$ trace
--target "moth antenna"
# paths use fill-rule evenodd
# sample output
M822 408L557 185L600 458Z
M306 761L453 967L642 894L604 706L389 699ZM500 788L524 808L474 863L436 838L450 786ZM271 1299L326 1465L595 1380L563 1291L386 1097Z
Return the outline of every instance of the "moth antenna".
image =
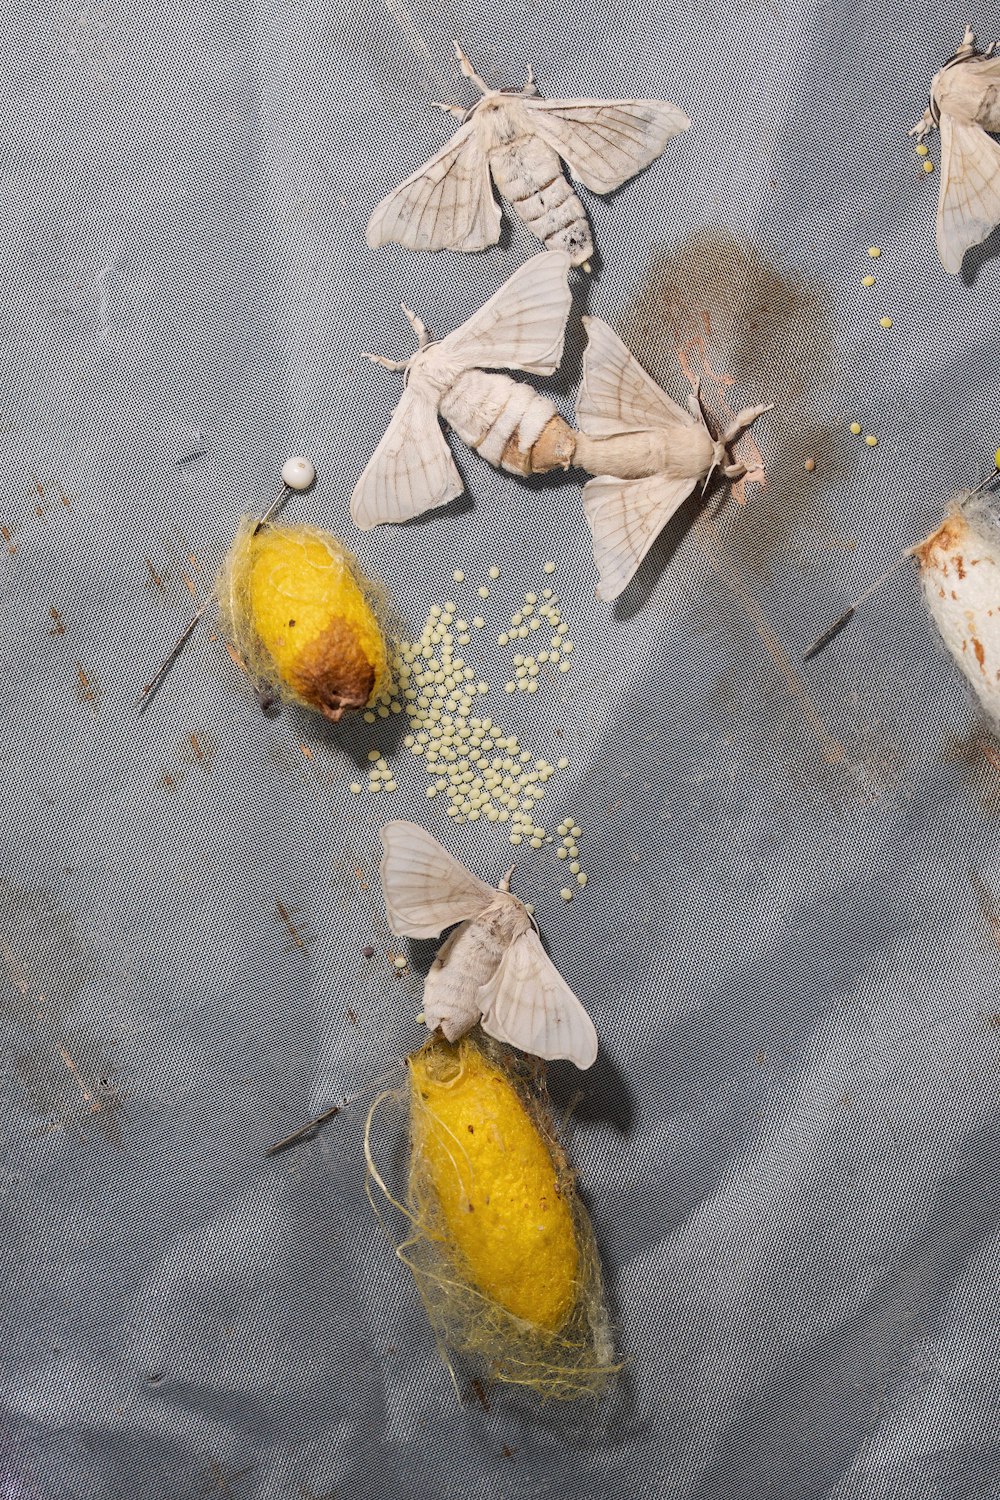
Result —
M362 352L361 357L365 358L375 364L394 372L399 373L405 371L408 367L409 361L395 361L383 356L366 352Z
M455 40L454 45L456 56L459 62L461 70L464 76L471 80L484 95L492 92L489 86L478 74L470 61L463 51L458 41Z
M516 862L504 876L500 882L498 889L509 894L510 891L511 879L517 868Z
M913 547L906 549L879 578L869 585L845 611L813 641L803 654L803 661L808 661L833 640L850 621L859 607L885 584L902 563L912 556L919 543Z
M417 338L420 349L426 348L431 341L430 334L421 319L403 302L401 308Z
M367 1096L391 1080L399 1068L404 1065L404 1060L400 1058L391 1070L364 1089L343 1096L329 1108L265 1150L265 1156L273 1155L299 1140L328 1120L335 1117L345 1107Z
M467 112L463 106L435 101L431 101L429 107L442 111L459 120L464 119Z

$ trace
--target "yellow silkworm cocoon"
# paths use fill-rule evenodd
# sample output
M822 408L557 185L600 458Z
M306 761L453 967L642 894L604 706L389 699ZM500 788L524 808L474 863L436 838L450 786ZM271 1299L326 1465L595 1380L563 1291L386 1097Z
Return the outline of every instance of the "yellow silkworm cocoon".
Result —
M455 1378L448 1350L479 1362L493 1379L529 1387L545 1398L566 1399L599 1394L617 1368L593 1232L550 1121L542 1073L500 1044L476 1040L471 1033L452 1045L438 1033L409 1060L406 1095L383 1096L370 1111L364 1146L370 1175L386 1199L405 1219L409 1228L396 1254L412 1271L441 1351ZM378 1106L387 1099L405 1103L409 1122L410 1153L405 1202L397 1201L379 1174L372 1152L372 1125Z
M382 602L376 589L361 576L354 558L333 535L307 527L266 527L256 532L256 523L247 517L241 525L226 560L219 584L220 612L233 645L255 677L280 687L286 695L338 722L346 710L363 708L378 698L388 684L387 651L377 614Z
M579 1254L572 1215L562 1196L555 1164L547 1145L510 1081L471 1043L454 1047L441 1045L423 1050L410 1059L412 1150L421 1160L427 1190L434 1193L444 1228L467 1269L469 1278L484 1295L514 1316L553 1333L564 1324L578 1298Z

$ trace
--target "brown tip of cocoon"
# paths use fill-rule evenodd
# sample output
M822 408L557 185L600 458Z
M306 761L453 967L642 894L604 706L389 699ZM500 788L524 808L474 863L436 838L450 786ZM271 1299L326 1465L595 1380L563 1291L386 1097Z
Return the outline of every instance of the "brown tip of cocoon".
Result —
M958 544L964 544L968 536L968 524L957 509L950 512L937 530L911 549L911 553L916 559L921 569L940 564L944 556L952 552Z
M572 463L575 451L577 434L557 413L551 417L527 455L521 455L527 466L522 473L545 473L557 468L568 469ZM508 454L505 450L504 463L508 461Z
M339 722L345 711L360 709L369 701L375 685L375 669L361 650L353 630L342 621L333 624L299 663L296 670L294 686L300 697L334 723Z

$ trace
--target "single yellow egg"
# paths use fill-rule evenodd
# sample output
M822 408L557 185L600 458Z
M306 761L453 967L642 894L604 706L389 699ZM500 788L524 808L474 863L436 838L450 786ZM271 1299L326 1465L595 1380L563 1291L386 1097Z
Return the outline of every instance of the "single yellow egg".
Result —
M930 173L934 171L934 164L931 160L925 159L922 163L922 168L925 173Z
M873 246L868 249L868 254L872 259L880 257L881 252L880 247Z
M1000 449L998 449L995 455L995 465L997 469L1000 470Z
M915 149L916 154L920 157L926 157L929 153L929 149L927 145L921 143L916 146Z
M855 422L850 425L850 431L853 435L857 436L861 434L862 429L860 423Z
M371 604L370 591L350 554L334 536L308 527L266 527L257 532L253 520L243 522L226 562L219 584L220 612L236 646L253 674L277 680L298 700L335 722L348 710L362 708L383 690L387 676L387 649Z
M440 1224L471 1284L510 1314L551 1333L562 1328L580 1297L580 1254L572 1212L561 1192L556 1163L548 1145L508 1077L467 1037L455 1046L437 1039L409 1059L411 1094L411 1151L420 1173L411 1168L411 1179L433 1194L437 1204L419 1204L429 1219Z

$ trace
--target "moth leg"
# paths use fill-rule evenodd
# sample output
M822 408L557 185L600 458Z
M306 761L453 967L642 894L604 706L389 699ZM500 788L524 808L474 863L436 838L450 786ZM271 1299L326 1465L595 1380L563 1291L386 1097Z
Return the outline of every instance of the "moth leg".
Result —
M720 442L723 447L728 447L738 439L760 416L773 409L773 403L759 406L745 408L738 413L720 438Z
M527 79L521 90L521 95L532 96L537 96L539 92L536 85L533 67L529 64L527 72Z
M410 361L395 361L383 356L366 352L362 352L361 357L365 358L375 364L394 372L404 372L408 367Z
M492 91L486 83L476 72L472 64L463 51L457 39L454 43L456 56L459 62L461 70L464 76L471 80L484 96Z
M728 465L723 465L721 471L728 480L734 481L743 478L749 471L747 466L741 462L736 462Z
M909 137L920 139L930 133L935 127L935 122L929 107L917 122L908 132Z
M440 110L459 120L464 120L467 111L463 106L448 104L436 101L432 101L429 107Z

